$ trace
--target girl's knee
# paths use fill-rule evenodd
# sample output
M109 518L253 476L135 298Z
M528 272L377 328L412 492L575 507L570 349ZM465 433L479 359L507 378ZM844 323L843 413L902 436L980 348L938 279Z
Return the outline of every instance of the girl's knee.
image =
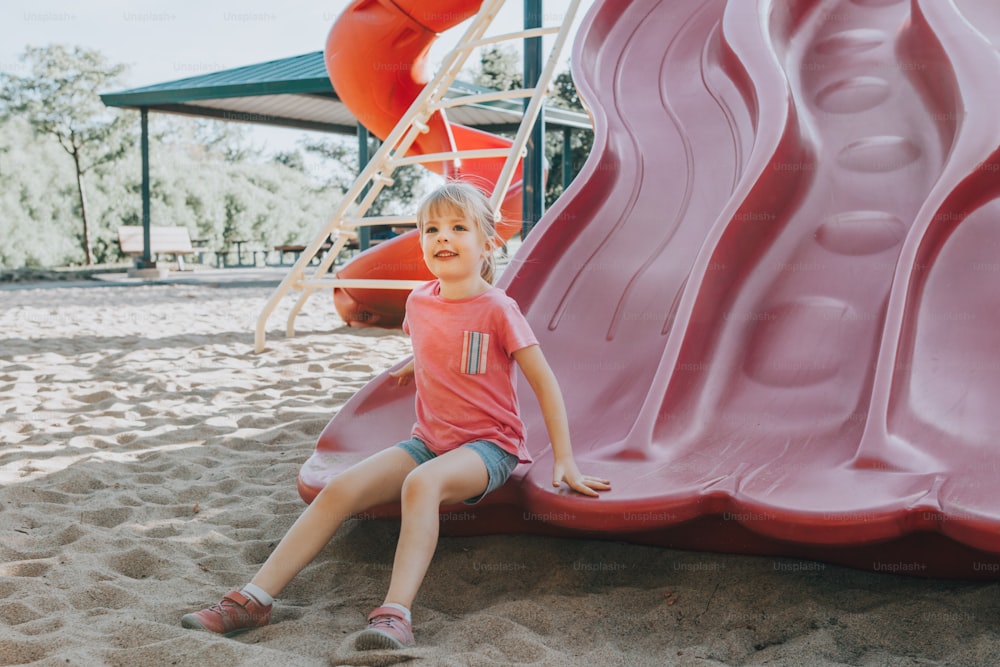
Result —
M321 507L327 507L338 503L343 497L342 490L337 482L336 477L326 484L312 501L311 505Z
M418 467L409 473L404 480L401 492L401 500L406 503L430 499L439 500L441 490L439 482L434 475L428 474L427 469L423 467Z
M348 480L338 477L333 477L323 488L311 504L321 510L335 514L352 513L364 510L365 500Z

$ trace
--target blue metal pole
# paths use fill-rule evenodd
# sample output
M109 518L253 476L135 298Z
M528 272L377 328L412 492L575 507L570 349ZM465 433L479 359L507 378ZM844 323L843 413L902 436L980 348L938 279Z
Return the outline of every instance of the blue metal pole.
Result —
M143 253L137 264L139 269L156 268L156 262L152 259L151 246L150 187L149 158L148 108L144 107L140 109L141 129L141 188L142 210L143 240Z
M573 179L572 130L570 127L563 127L562 157L562 176L563 192L568 188Z
M363 124L358 123L357 127L358 149L359 173L365 169L370 159L369 141L370 135L368 130ZM357 228L358 236L359 250L363 251L369 248L371 236L371 228L367 226ZM361 195L362 199L367 194L369 187L367 185Z
M544 106L529 136L522 168L523 180L523 210L522 239L526 236L541 217L544 205ZM525 39L524 50L523 77L525 88L531 88L536 86L541 75L542 67L542 39L538 37ZM524 0L524 29L542 27L542 0ZM530 103L526 98L525 107Z

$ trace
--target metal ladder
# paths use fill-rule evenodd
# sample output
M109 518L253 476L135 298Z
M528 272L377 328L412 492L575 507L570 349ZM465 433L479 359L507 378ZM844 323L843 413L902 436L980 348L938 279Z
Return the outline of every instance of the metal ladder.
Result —
M484 0L481 8L454 49L447 54L438 72L426 85L346 193L328 222L320 228L265 305L258 318L255 333L255 352L264 351L267 322L282 299L293 290L301 292L288 317L285 335L293 338L295 320L312 293L320 289L347 288L382 289L414 289L424 281L381 279L338 279L327 275L334 261L359 227L379 225L414 225L416 216L365 216L382 188L391 184L393 171L401 166L474 158L507 157L490 201L497 212L510 186L518 163L525 153L525 146L542 106L542 102L579 7L580 0L569 0L562 25L529 29L487 37L485 33L496 17L505 0ZM519 129L510 148L481 149L429 154L407 157L406 153L419 135L428 131L428 121L434 113L460 106L519 98L528 100ZM446 97L451 86L474 49L504 42L552 35L556 36L536 86L531 88ZM334 241L309 276L310 264L329 239Z

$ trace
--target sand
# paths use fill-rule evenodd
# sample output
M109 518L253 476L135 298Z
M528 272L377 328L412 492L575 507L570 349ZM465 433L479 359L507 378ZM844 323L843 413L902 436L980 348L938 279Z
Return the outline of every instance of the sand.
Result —
M353 652L350 639L385 592L398 526L397 522L351 520L280 598L272 625L231 640L180 628L180 615L216 601L227 589L245 584L304 507L295 490L296 474L331 415L370 378L408 353L408 340L399 332L351 330L340 323L327 298L314 297L298 321L299 337L283 338L281 313L272 320L268 353L252 354L252 328L268 288L204 286L70 287L54 284L41 289L0 289L0 665L355 665L403 663L421 665L993 665L1000 661L1000 588L997 584L915 579L798 560L676 551L611 542L520 536L444 538L414 608L417 649L396 654Z

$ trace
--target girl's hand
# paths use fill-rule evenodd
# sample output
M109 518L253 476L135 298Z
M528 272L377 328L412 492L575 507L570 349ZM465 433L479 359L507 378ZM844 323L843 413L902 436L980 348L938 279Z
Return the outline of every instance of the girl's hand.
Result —
M414 375L414 362L412 359L404 366L396 371L392 371L388 374L395 379L397 386L404 386L410 384Z
M553 487L559 487L563 481L572 489L582 494L593 497L598 497L598 492L612 489L609 480L581 474L573 460L565 461L556 460L553 470Z

